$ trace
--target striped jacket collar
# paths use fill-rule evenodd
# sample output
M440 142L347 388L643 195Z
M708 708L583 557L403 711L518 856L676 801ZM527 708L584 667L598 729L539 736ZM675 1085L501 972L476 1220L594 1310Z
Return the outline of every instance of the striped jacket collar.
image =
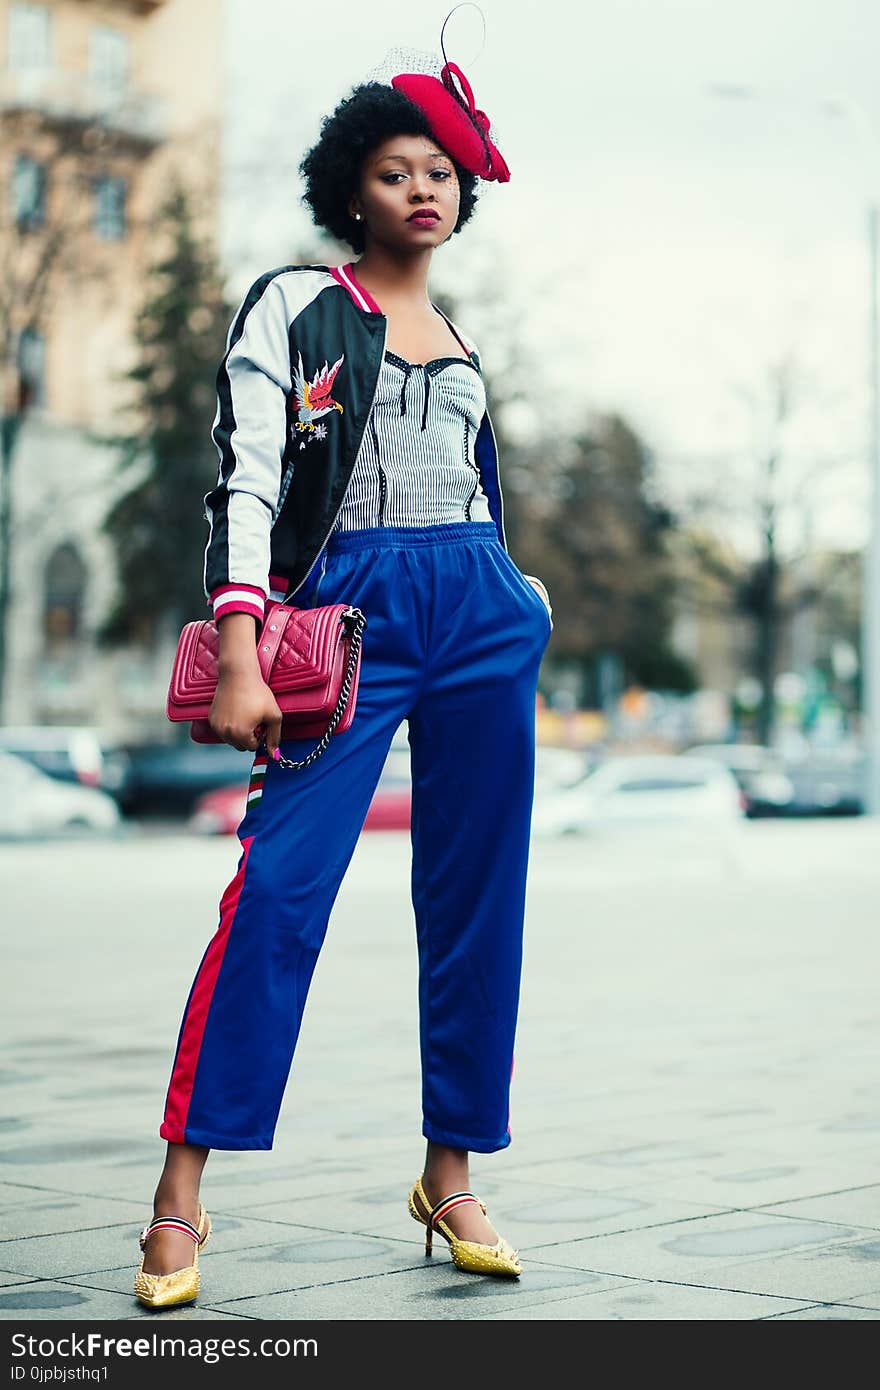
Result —
M346 289L357 306L363 311L381 314L382 310L376 301L367 289L359 283L354 274L354 263L350 262L344 265L327 267L333 278Z
M381 307L372 295L357 279L354 272L354 262L349 262L341 266L328 266L331 276L346 289L353 301L363 312L382 315ZM432 301L432 306L444 319L455 337L470 357L474 355L474 345L467 342L460 331L449 317Z

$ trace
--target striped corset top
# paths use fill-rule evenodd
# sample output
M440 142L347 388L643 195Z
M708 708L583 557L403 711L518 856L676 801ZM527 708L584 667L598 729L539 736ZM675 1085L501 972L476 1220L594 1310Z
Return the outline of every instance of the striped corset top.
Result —
M337 531L385 525L419 526L450 522L491 520L487 499L481 485L474 455L474 441L486 407L485 389L479 371L471 361L460 357L440 357L423 364L413 364L387 349L380 371L374 402L346 494L332 530Z

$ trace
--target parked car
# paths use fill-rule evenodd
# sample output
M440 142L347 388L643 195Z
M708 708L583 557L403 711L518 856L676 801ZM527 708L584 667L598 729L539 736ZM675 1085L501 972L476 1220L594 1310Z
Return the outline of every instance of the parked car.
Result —
M17 838L56 832L97 831L113 831L119 828L122 819L116 802L110 795L97 788L69 783L48 775L23 756L0 750L0 838Z
M852 748L843 748L838 750L826 749L811 750L788 760L786 767L794 788L794 794L791 814L801 816L847 816L864 814L865 796L866 760L864 754Z
M368 830L408 829L410 824L411 789L408 748L393 747L390 751L369 807L363 829ZM218 788L204 794L197 799L187 820L187 828L195 834L234 834L242 820L246 809L247 785L234 784Z
M796 794L794 784L779 753L764 744L697 744L685 750L685 756L714 759L731 771L745 798L746 814L752 818L792 814L795 808Z
M91 787L99 787L113 795L124 779L127 762L125 753L94 727L74 725L17 725L0 727L0 750L17 754L56 780Z
M189 739L182 741L127 744L124 751L128 759L127 775L117 797L125 814L131 817L152 816L186 817L190 815L200 797L213 790L230 787L244 790L247 784L254 753L239 750L226 743L198 744Z
M536 796L553 789L571 785L581 780L592 766L590 757L585 751L561 746L538 744L535 751L535 790Z
M612 755L573 785L536 795L532 819L533 832L537 835L579 833L620 823L659 825L692 822L708 826L727 826L741 822L745 814L745 800L731 772L717 761L672 755L633 755Z
M408 830L411 822L411 783L409 746L390 749L379 782L371 800L363 827L364 831L383 830Z
M247 798L247 783L219 787L197 797L187 818L186 828L194 833L211 835L218 834L234 834L245 814Z

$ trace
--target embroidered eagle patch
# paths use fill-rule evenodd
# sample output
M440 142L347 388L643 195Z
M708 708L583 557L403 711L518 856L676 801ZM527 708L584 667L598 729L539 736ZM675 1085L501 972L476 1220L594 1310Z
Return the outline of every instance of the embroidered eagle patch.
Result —
M294 402L297 416L292 428L292 438L298 433L301 437L299 448L304 449L307 443L327 438L327 424L317 422L334 411L343 412L343 406L332 397L333 384L344 360L344 354L330 367L327 362L316 372L310 382L305 379L301 353L298 353L297 369L294 374L293 385Z

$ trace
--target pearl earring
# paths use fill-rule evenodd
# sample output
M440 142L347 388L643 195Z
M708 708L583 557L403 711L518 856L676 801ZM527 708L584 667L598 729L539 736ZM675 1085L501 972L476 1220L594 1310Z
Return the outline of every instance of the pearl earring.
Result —
M357 212L353 214L355 220L360 221L362 217L362 213Z

